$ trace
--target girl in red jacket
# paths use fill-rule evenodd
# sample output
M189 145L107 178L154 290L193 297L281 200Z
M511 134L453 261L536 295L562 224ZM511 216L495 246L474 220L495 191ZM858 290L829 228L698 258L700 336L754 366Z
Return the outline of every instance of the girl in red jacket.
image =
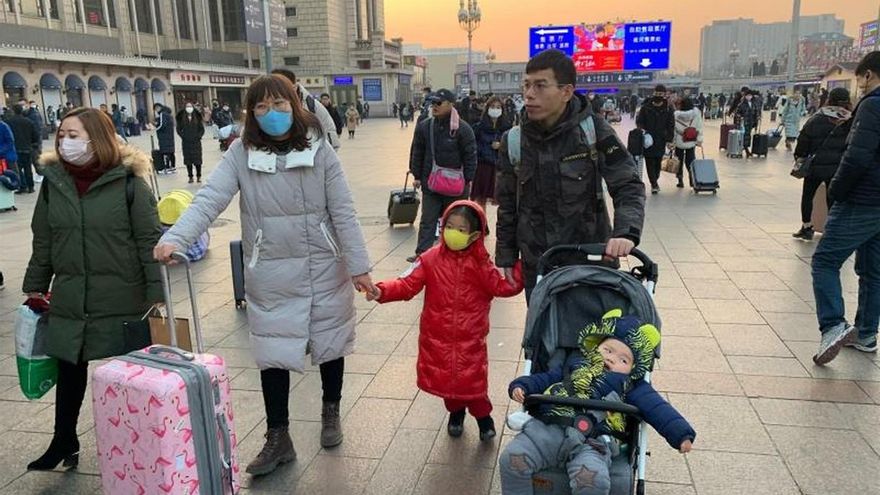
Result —
M513 280L506 280L492 262L484 245L484 237L488 231L485 213L475 202L458 200L447 209L442 220L442 241L422 255L401 278L377 283L377 293L367 295L368 300L376 299L381 303L411 299L426 287L425 299L420 321L419 351L417 363L417 385L422 390L443 398L450 415L447 428L450 436L461 437L466 408L478 420L481 441L496 436L492 413L492 405L488 397L488 360L486 338L489 331L489 313L493 297L512 297L523 289L521 266L516 267Z

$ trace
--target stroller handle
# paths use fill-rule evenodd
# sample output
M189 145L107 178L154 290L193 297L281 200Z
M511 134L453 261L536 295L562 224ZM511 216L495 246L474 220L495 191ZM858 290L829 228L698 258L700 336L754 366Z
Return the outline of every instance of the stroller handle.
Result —
M553 269L550 262L554 256L564 253L579 253L586 258L587 264L594 265L599 265L611 267L616 269L619 265L616 260L608 261L604 256L606 244L598 243L593 244L565 245L560 245L552 247L543 253L538 262L537 269L538 276L544 276ZM657 265L647 254L636 248L635 248L628 254L641 262L642 266L634 269L634 274L642 276L650 281L656 282L659 274Z
M583 399L571 397L562 397L550 395L533 394L526 397L523 404L527 410L543 405L552 405L573 407L596 411L617 412L640 419L640 411L637 407L621 402L590 399Z

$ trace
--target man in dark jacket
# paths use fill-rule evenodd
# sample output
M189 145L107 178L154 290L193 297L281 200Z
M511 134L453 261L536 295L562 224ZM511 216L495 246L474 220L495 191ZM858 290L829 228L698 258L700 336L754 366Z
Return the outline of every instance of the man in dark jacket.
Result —
M653 96L644 102L636 118L636 126L651 136L653 142L651 146L644 149L644 154L649 181L651 185L652 194L657 194L659 190L659 179L661 168L661 162L667 150L667 145L674 140L674 112L669 106L666 95L666 88L662 85L657 85L654 90ZM683 188L683 182L679 180L678 187Z
M750 90L744 94L735 111L743 130L743 146L747 157L751 157L751 139L752 133L759 123L761 114L760 103L754 99L754 95Z
M34 193L34 188L33 171L32 167L33 155L38 148L40 143L40 133L34 122L23 115L24 110L21 105L16 105L13 109L14 114L7 122L13 134L16 152L18 156L18 171L20 178L20 187L17 193Z
M161 104L157 103L154 105L155 125L155 131L158 144L158 148L162 155L166 167L164 173L176 173L176 168L174 119L169 108Z
M337 136L341 138L342 130L344 125L343 120L339 113L337 108L333 104L330 95L327 93L322 93L320 97L321 102L327 110L333 120L336 130ZM396 116L396 110L395 112L395 118Z
M588 100L574 92L576 72L573 62L560 50L547 50L533 57L527 65L523 83L526 117L521 127L519 165L512 165L508 148L509 132L502 141L496 190L499 207L497 224L496 263L512 276L512 266L522 256L527 298L535 284L538 259L548 248L563 244L606 243L606 255L614 258L626 256L640 241L644 216L645 191L632 158L609 124L594 115ZM614 204L614 223L610 222L603 195L602 178L606 183ZM592 118L596 141L589 144L581 123Z
M862 352L876 352L878 325L880 321L880 50L866 54L855 70L863 97L855 109L851 130L847 140L848 145L830 187L830 194L835 202L829 212L824 234L817 247L812 260L812 274L818 322L822 336L818 351L813 359L816 364L823 365L834 359L843 345L851 345ZM840 278L840 268L853 252L856 253L855 270L859 278L858 307L853 326L846 321Z
M468 123L459 117L454 108L455 96L449 89L442 89L432 94L432 117L417 124L411 148L410 170L414 178L414 187L418 189L424 184L421 217L416 255L407 259L413 263L419 255L432 247L436 239L438 221L447 207L457 200L468 198L470 184L476 172L477 162L477 150L474 132ZM444 168L462 169L466 185L461 195L455 196L445 196L432 191L427 186L434 164Z

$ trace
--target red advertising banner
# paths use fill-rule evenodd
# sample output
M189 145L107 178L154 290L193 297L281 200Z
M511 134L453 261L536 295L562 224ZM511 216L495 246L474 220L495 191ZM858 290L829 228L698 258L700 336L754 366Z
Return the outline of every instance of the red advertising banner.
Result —
M574 27L575 43L575 49L572 57L578 72L595 72L619 71L624 69L624 55L625 25L621 23L605 23L591 25L583 24Z

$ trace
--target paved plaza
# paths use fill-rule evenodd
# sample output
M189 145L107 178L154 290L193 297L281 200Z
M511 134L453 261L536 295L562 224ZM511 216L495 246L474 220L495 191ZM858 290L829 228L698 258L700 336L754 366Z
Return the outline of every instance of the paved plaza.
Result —
M697 432L693 453L681 456L654 433L650 434L649 494L866 494L880 491L880 359L847 348L826 368L815 367L810 360L818 342L809 263L815 244L792 240L791 233L799 227L800 183L788 176L792 156L782 145L765 159L735 160L716 158L722 185L716 196L675 189L672 176L663 176L660 196L649 196L642 249L660 263L660 281L655 299L663 320L663 355L655 375L655 385L692 423ZM490 442L480 443L475 421L468 417L462 438L449 438L442 401L417 390L414 380L421 299L381 306L359 300L357 353L347 358L342 407L345 440L340 447L326 451L319 447L321 393L317 366L291 378L291 427L299 460L260 480L244 475L244 494L500 494L497 464L499 449L513 437L508 429ZM25 464L41 455L52 437L54 392L39 400L27 402L17 386L13 336L14 311L23 300L19 290L30 252L30 218L37 195L18 196L19 212L0 213L0 249L7 288L0 295L0 494L91 494L100 492L91 407L88 397L78 425L83 447L79 469L74 472L25 472ZM242 470L262 446L265 421L258 371L248 349L247 320L233 302L228 243L240 233L237 200L213 226L210 254L195 265L199 303L209 351L225 357L230 372ZM374 281L394 277L408 267L405 258L414 252L416 230L405 225L390 229L385 218L388 190L402 187L413 127L401 130L396 119L368 120L353 140L344 139L340 153L355 199L374 268ZM520 342L527 313L523 296L494 303L489 337L490 393L499 433L511 404L506 387L521 367ZM857 285L851 262L843 268L848 315L854 317ZM189 313L182 271L174 269L176 311ZM158 178L162 189L196 188L182 173ZM207 175L220 158L216 141L204 140ZM706 125L708 155L717 157L718 120ZM623 140L633 124L627 118L617 129ZM133 141L147 150L150 140L143 136Z

